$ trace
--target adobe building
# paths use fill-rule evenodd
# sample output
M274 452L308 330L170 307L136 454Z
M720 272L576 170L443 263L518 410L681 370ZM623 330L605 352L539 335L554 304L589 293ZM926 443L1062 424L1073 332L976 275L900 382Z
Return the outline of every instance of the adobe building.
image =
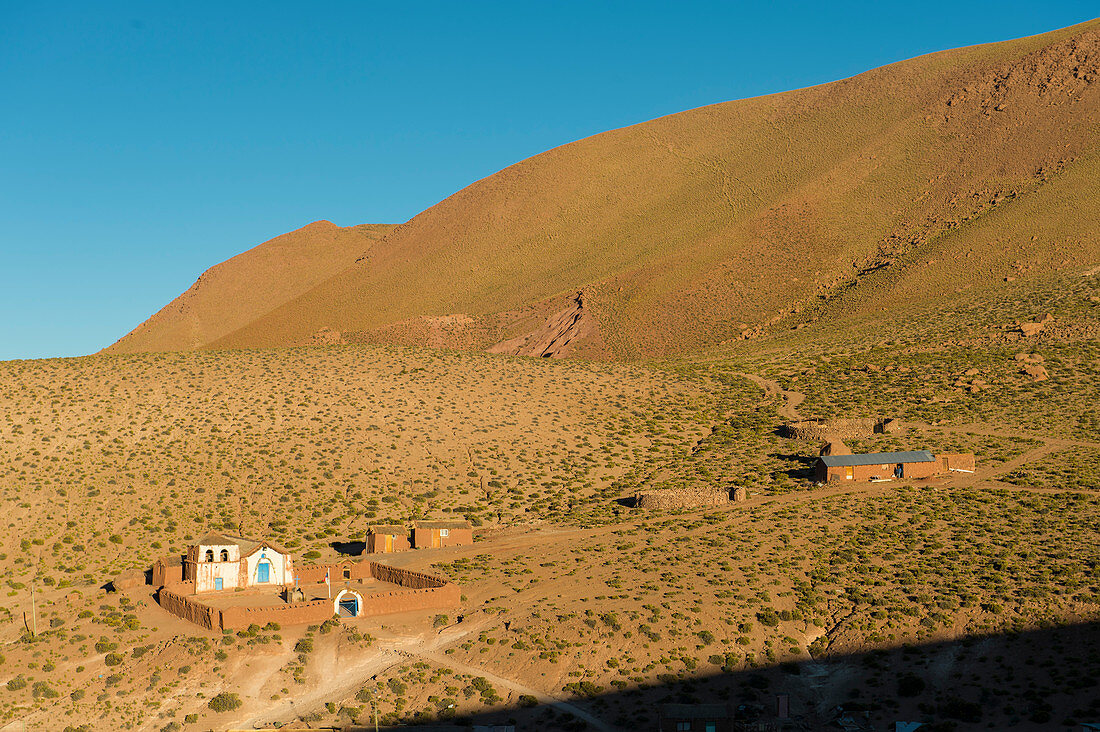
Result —
M976 458L971 454L961 454L943 455L938 458L926 450L902 452L836 455L821 455L815 464L816 478L819 482L842 481L862 481L927 478L953 471L964 472L973 472Z
M233 537L211 532L189 547L183 563L183 582L194 584L194 593L228 590L239 588L288 586L293 583L293 572L292 559L289 553L266 540L255 541L239 537Z
M452 546L473 545L473 539L472 528L468 521L420 521L414 523L412 535L412 546L417 549L426 548L440 548Z
M174 585L183 583L183 558L179 555L172 555L157 559L152 566L151 577L151 584L157 587L169 585Z
M165 611L213 631L232 630L274 622L284 625L320 624L334 615L351 620L395 613L420 612L456 607L462 601L459 587L442 577L386 565L364 559L318 565L298 566L285 552L269 542L209 534L188 549L181 572L172 569L179 566L170 556L158 560L152 573L153 584L157 586L156 601Z
M976 469L976 460L974 454L940 454L938 458L940 465L940 470L945 473L950 472L973 473Z
M658 727L659 732L733 732L733 713L729 706L722 704L686 704L670 703L660 705Z
M375 525L368 527L365 552L370 553L389 553L408 550L411 548L408 529L404 526L398 525Z

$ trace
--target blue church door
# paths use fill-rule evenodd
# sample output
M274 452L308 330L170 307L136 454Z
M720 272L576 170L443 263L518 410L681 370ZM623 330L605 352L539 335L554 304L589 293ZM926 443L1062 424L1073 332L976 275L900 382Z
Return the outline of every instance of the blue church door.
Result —
M257 583L266 583L270 581L270 563L266 561L261 561L257 566Z

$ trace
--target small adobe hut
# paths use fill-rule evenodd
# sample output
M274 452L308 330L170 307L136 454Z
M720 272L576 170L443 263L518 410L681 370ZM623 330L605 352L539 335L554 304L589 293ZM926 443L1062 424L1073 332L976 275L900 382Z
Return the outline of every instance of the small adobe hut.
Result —
M839 439L835 438L829 438L822 446L819 453L820 456L841 455L852 455L851 451L845 443Z
M273 587L293 584L292 558L285 550L266 540L252 540L241 537L228 536L211 532L200 539L198 543L189 547L183 563L183 581L194 583L196 593L252 587Z
M472 526L466 521L445 520L441 521L420 521L413 524L412 544L415 549L428 548L439 548L473 544Z
M366 553L389 553L408 550L411 548L408 529L401 525L374 525L369 527L366 540Z
M666 703L659 706L658 732L673 732L683 730L694 732L732 732L734 720L733 710L730 706L723 704L704 704Z
M976 460L974 454L945 454L938 455L941 473L953 472L972 473L976 471Z
M152 566L151 577L151 584L155 587L183 584L183 559L179 554L159 558Z

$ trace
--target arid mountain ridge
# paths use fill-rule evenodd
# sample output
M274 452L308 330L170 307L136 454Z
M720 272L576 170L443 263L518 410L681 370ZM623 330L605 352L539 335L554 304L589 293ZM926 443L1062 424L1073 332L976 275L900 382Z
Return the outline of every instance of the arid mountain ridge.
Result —
M1100 178L1100 20L1038 36L930 54L825 85L694 109L557 147L478 181L401 225L347 227L318 222L268 242L210 269L193 287L105 351L115 353L220 348L261 348L340 342L377 342L452 347L539 356L638 359L725 348L765 330L834 322L880 310L942 301L963 290L995 292L1006 283L1100 259L1100 204L1093 193Z

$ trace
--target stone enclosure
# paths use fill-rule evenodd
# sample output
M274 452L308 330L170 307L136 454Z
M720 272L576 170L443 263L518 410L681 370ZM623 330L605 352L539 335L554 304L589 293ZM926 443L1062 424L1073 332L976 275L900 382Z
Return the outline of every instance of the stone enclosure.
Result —
M794 439L804 440L823 441L833 438L838 439L853 439L869 437L878 434L899 432L902 428L900 421L894 418L872 417L868 418L857 418L807 419L787 423L783 429L784 436Z

